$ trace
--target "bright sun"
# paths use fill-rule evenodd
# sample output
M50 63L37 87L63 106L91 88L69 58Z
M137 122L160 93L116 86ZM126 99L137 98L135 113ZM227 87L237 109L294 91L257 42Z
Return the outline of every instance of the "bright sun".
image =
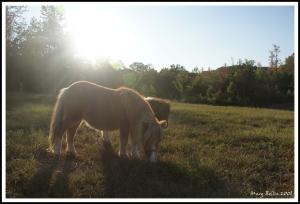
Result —
M90 60L94 60L98 57L111 57L116 59L125 60L132 57L133 51L133 45L132 36L130 33L130 29L121 17L116 14L106 10L98 10L94 8L83 8L75 12L70 12L66 14L67 25L72 36L75 49L77 54L85 58Z

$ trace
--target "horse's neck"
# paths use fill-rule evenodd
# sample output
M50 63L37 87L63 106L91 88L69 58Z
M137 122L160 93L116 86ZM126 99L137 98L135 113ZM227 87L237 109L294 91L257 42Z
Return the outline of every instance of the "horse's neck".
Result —
M156 121L155 118L155 116L152 111L148 110L147 110L143 116L142 122L143 120L143 122L147 122L151 123Z

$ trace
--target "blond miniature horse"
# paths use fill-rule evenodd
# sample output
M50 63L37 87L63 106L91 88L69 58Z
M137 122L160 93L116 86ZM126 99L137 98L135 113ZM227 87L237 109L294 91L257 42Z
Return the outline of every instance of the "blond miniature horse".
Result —
M67 150L67 154L76 155L74 143L74 138L77 128L83 120L90 126L99 130L108 131L120 129L120 153L126 148L127 142L127 138L123 138L124 132L130 132L130 136L132 147L132 156L136 158L140 158L140 149L143 148L148 159L152 162L157 161L157 148L162 136L161 127L166 125L166 121L159 121L155 116L148 102L138 93L131 89L123 87L116 89L112 89L89 82L85 81L80 81L74 83L68 87L61 90L57 98L52 117L49 136L49 146L48 150L58 156L61 151L62 141L62 137L66 132Z

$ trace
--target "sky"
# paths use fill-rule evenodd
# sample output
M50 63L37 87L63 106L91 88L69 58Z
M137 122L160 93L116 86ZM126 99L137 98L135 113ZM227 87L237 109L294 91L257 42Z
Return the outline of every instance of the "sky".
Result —
M67 26L74 34L77 47L82 53L93 57L97 54L107 54L112 57L120 59L127 67L133 62L142 62L146 64L151 64L158 70L164 67L168 67L172 64L180 64L190 71L195 67L215 69L225 64L230 65L240 59L252 59L267 67L269 52L273 44L279 45L281 51L279 55L282 61L294 52L294 6L189 6L163 6L153 5L149 6L135 5L104 5L100 3L91 5L86 3L79 5L74 4L64 6ZM39 16L39 6L30 6L26 17Z

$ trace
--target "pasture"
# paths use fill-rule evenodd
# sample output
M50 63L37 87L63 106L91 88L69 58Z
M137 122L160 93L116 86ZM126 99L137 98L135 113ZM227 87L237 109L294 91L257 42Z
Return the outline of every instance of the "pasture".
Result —
M179 103L172 103L170 116L169 127L163 131L163 139L159 149L157 163L149 163L144 160L120 159L117 155L119 139L117 130L110 133L112 146L105 144L100 140L95 131L83 126L78 131L74 142L79 156L74 159L63 156L59 162L55 162L46 152L51 114L56 96L8 93L6 103L6 197L11 198L158 198L239 198L276 197L285 198L294 196L294 112L290 111L256 108L214 106ZM265 191L272 192L266 195Z

